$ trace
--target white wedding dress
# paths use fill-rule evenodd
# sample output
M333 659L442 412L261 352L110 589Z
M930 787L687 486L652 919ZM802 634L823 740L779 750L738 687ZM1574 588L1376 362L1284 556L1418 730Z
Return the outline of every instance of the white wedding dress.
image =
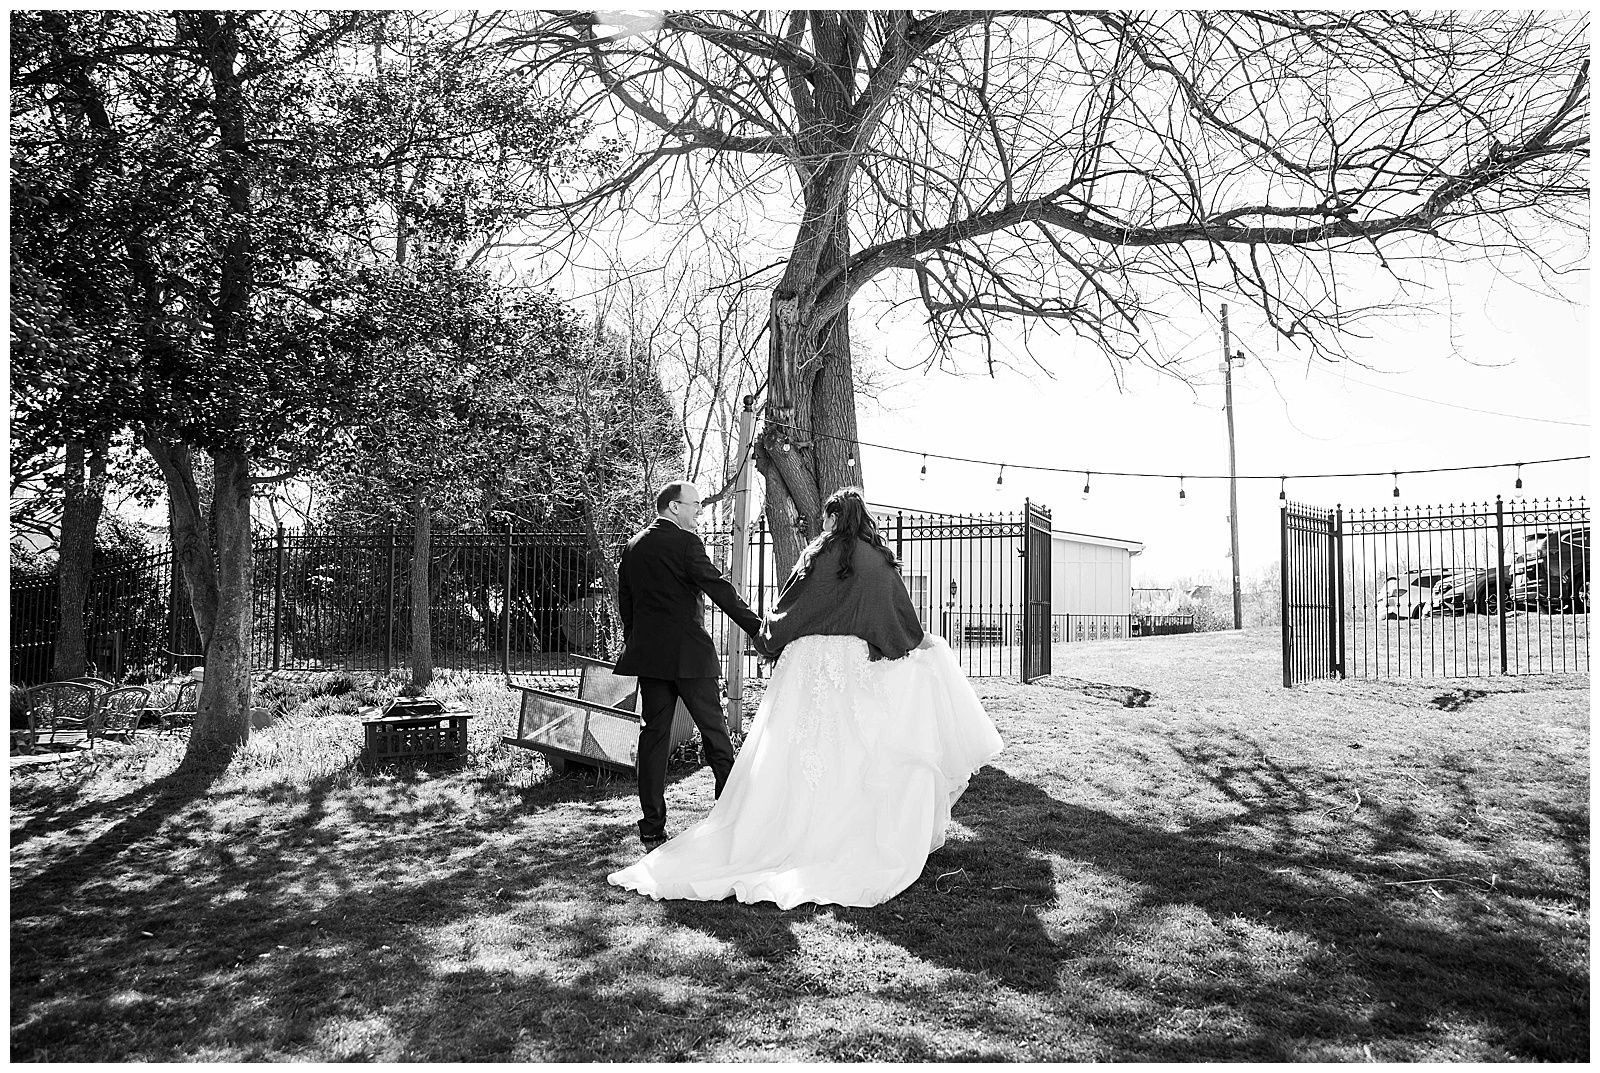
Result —
M893 897L919 878L929 853L943 845L951 810L973 772L1000 752L1003 743L945 640L929 635L930 643L898 660L869 661L866 641L851 636L806 636L785 647L719 800L707 816L630 866L608 876L610 883L661 899L770 901L785 909L808 902L872 907Z

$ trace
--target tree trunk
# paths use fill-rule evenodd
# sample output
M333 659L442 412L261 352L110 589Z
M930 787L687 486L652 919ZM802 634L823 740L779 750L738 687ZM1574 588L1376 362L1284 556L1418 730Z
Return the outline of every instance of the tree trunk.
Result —
M857 450L853 371L849 340L847 304L825 324L814 323L812 315L831 272L843 265L849 251L843 220L809 217L803 221L785 277L773 294L769 351L768 391L764 427L754 456L766 483L766 514L779 578L790 572L807 542L821 532L821 507L827 496L842 486L863 484L861 460Z
M253 541L251 527L252 486L246 453L238 449L218 452L214 461L215 489L211 515L215 524L218 603L212 630L205 640L205 673L189 747L190 755L236 749L248 740L250 729L253 579Z
M59 681L83 676L86 672L87 642L85 631L85 605L93 575L93 557L98 521L103 510L106 461L103 452L89 449L83 442L69 442L66 447L66 467L58 565L59 613L54 650L53 678Z
M145 448L162 471L167 486L171 524L171 541L174 553L174 571L180 571L189 595L189 604L203 649L212 634L217 615L219 592L217 568L212 546L210 513L202 503L192 469L192 456L188 447L151 434L145 437ZM213 486L213 502L222 495L220 488Z
M205 671L187 757L234 749L248 740L251 681L252 536L250 526L252 487L247 456L239 448L214 453L211 511L203 508L193 473L189 448L151 434L144 443L167 481L176 569L182 571L201 641ZM208 534L208 513L215 536L215 552Z
M411 665L412 685L419 688L426 687L433 677L430 608L431 513L425 494L419 491L413 499L413 553L411 567Z
M766 512L780 579L791 570L806 542L821 533L821 507L827 496L843 486L863 484L861 461L857 448L853 371L848 325L849 278L848 183L859 153L856 142L864 117L858 113L855 74L863 43L864 13L856 11L807 11L816 55L835 76L795 80L789 85L798 123L795 139L801 155L794 163L805 207L785 273L774 292L770 330L768 393L764 426L755 457L767 485Z

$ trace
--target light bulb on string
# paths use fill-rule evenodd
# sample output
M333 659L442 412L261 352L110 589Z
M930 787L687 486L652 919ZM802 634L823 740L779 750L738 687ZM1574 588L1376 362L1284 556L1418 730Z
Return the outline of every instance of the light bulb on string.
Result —
M1518 490L1523 489L1523 482L1520 475L1521 463L1517 463L1516 466L1517 473L1514 487Z
M919 475L919 480L926 481L927 471L926 454L924 453L922 457L922 463Z
M1280 492L1278 497L1280 501L1286 501L1285 480L1287 478L1280 476Z
M1085 484L1080 498L1086 501L1090 493L1090 475L1086 470L1085 477Z
M997 491L1001 490L1003 483L1004 465L1001 463L995 486L995 490Z
M791 442L785 441L782 445L782 450L786 453L791 452Z
M1184 487L1184 477L1180 475L1179 479L1180 483L1180 487L1178 495L1179 503L1180 507L1184 506L1186 498L1186 493Z
M1398 486L1398 474L1396 471L1393 475L1395 482L1392 493L1392 497L1396 499L1400 497L1400 492Z
M847 458L846 464L847 468L853 469L856 465L856 460L853 451Z

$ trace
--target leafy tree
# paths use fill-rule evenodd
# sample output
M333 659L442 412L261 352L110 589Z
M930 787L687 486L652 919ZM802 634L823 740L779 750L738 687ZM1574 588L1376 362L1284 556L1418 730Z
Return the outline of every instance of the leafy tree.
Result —
M771 294L765 418L758 454L780 566L788 566L817 524L824 494L859 479L849 302L869 282L922 307L939 354L986 335L999 318L1052 325L1085 338L1112 359L1173 367L1159 343L1161 321L1176 308L1215 300L1248 301L1285 341L1333 358L1369 308L1340 285L1343 270L1362 267L1387 275L1398 298L1425 302L1421 266L1470 259L1539 264L1587 224L1588 49L1584 16L1521 12L1220 12L784 10L536 15L506 37L507 52L570 91L599 122L617 124L637 149L609 181L554 208L582 228L620 204L696 223L771 191L763 206L790 230L793 245Z
M419 661L429 634L416 608L425 578L419 563L433 563L427 602L446 585L451 561L434 562L429 542L436 531L496 529L505 524L581 526L587 549L577 549L583 562L513 562L518 592L544 591L546 603L579 599L594 578L615 594L615 538L647 514L654 490L650 474L676 473L680 455L668 421L666 399L640 354L611 333L596 334L576 312L547 295L523 293L521 298L473 273L435 265L392 281L389 300L371 313L387 325L362 361L368 381L363 403L334 438L339 447L319 475L324 492L321 518L335 529L366 531L420 518L427 524L427 542L413 529L412 654ZM556 618L547 616L535 626L547 648L561 637ZM481 622L492 622L487 592L472 591Z
M426 141L451 125L448 118L416 128L379 129L352 103L405 84L406 72L389 73L396 40L431 47L444 31L405 35L418 21L381 13L181 11L171 12L45 11L13 12L13 236L23 238L15 254L51 286L66 320L91 339L60 372L52 369L43 347L14 351L13 395L52 398L48 419L69 439L95 444L132 429L162 471L170 500L175 544L205 652L208 671L190 744L191 754L235 746L248 736L251 571L250 510L255 484L298 471L328 439L306 431L333 428L359 380L346 357L362 344L365 277L356 267L386 235L402 246L418 219L439 235L461 214L460 203L436 199L451 183L414 187L404 178L417 159L448 155ZM517 129L533 96L525 81L501 79L500 110L463 128L499 155L488 161L463 153L450 181L470 182L469 159L522 175L549 163L549 152L517 152L493 135L496 122ZM564 143L570 136L547 108L532 122ZM399 211L385 214L377 190L391 191L401 175ZM210 494L203 503L195 462L210 459ZM45 391L53 375L63 380L54 396Z
M544 397L581 338L575 314L547 295L528 294L514 300L480 273L422 260L411 272L393 267L372 288L373 300L363 312L369 343L359 351L359 403L343 418L325 469L336 484L361 483L367 498L400 506L412 523L412 684L424 686L432 677L429 573L433 520L438 513L454 524L481 511L492 517L518 462L526 456L549 456L554 429Z

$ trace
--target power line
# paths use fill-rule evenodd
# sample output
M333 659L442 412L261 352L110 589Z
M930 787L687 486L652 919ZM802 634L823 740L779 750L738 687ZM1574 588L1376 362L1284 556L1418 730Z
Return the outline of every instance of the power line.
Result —
M1342 381L1404 397L1413 400L1490 416L1574 427L1591 427L1588 423L1505 413L1476 408L1432 398L1417 396L1393 389L1343 375Z
M1086 466L1049 466L971 458L882 444L825 433L805 430L795 425L768 419L766 424L810 436L916 456L1000 468L1058 473L1085 473L1101 476L1156 478L1184 480L1228 480L1228 474L1181 473L1117 471ZM1296 480L1407 475L1484 470L1587 460L1591 457L1586 455L1442 467L1403 467L1374 471L1325 473L1238 474L1234 480Z

